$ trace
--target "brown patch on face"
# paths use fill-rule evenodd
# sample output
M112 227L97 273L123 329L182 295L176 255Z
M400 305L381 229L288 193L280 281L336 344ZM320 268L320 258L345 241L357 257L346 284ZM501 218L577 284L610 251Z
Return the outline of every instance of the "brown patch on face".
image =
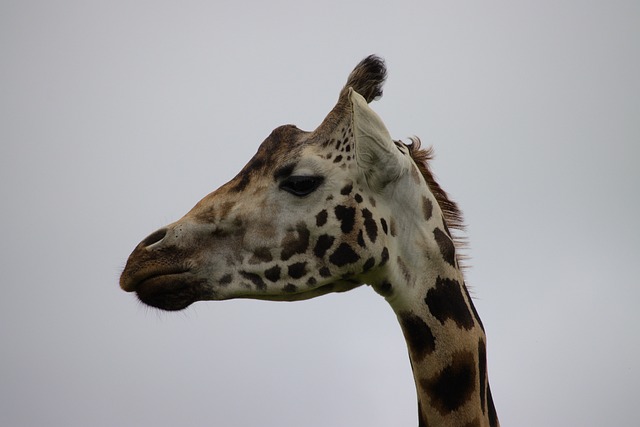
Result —
M261 247L256 249L255 249L251 257L248 262L251 264L259 264L269 262L271 262L273 258L270 249L266 247Z
M296 254L301 254L305 253L309 246L310 233L304 222L299 222L294 230L289 230L281 242L280 246L283 248L281 254L281 258L284 262Z
M341 223L341 228L342 232L346 234L351 232L355 224L355 214L356 210L354 207L350 207L341 205L337 205L334 209L335 216Z
M352 192L353 188L353 185L350 183L346 185L340 190L341 195L348 195Z
M326 234L322 234L318 239L314 248L314 254L319 258L323 258L329 248L332 246L335 239L334 237Z
M354 263L360 260L360 256L356 253L350 245L346 243L341 243L335 251L330 255L329 260L331 263L339 267Z
M363 272L366 272L373 268L375 264L375 258L372 257L368 259L363 266Z
M288 266L288 273L289 277L296 279L298 279L302 277L307 273L306 262L297 262L299 263L295 263Z
M264 274L266 278L272 282L276 282L280 280L281 268L277 265L273 267L267 270L266 270Z
M381 253L381 260L379 265L382 266L386 264L388 262L389 258L389 252L387 248L385 247L384 247Z
M255 285L258 290L266 290L267 286L263 279L258 275L254 273L247 272L241 271L240 274L242 277L250 281Z
M364 219L364 224L367 235L372 243L375 243L378 234L378 230L376 222L373 218L372 214L369 210L365 208L366 209L362 209L362 215Z
M474 355L470 352L458 352L453 354L451 363L440 372L431 378L420 380L420 385L427 393L431 400L431 405L443 415L447 415L461 407L471 399L476 388L477 381Z
M316 216L316 225L319 227L325 225L327 221L328 217L328 213L326 209L321 210Z
M331 276L331 272L329 268L327 267L321 267L319 271L320 276L326 278Z
M233 193L237 193L244 192L254 179L265 173L269 166L275 164L275 159L279 158L285 153L290 153L291 151L300 147L299 142L302 136L307 133L292 125L285 125L274 129L271 133L260 146L257 153L254 156L245 166L226 186L227 190Z
M383 218L381 218L380 221L382 229L385 234L388 234L388 230L387 221ZM393 223L393 219L391 219L392 225Z

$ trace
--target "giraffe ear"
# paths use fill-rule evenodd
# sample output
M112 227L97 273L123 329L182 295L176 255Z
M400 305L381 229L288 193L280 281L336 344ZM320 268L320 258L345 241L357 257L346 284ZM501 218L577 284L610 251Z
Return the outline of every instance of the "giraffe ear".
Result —
M364 174L367 181L374 189L381 189L391 182L396 180L402 173L403 165L402 158L382 120L368 105L367 101L359 94L350 88L349 93L353 115L352 117L355 141L355 151L356 159L360 172Z

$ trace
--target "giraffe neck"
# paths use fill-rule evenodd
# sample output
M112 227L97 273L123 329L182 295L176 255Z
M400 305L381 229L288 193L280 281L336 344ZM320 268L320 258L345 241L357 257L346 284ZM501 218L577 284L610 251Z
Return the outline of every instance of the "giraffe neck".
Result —
M396 234L396 257L389 260L387 275L373 287L385 297L396 313L406 340L418 397L419 426L497 426L498 422L488 383L486 359L486 338L482 324L464 283L463 276L458 264L454 246L437 204L431 193L426 193L420 203L415 199L413 205L422 205L427 220L415 225L415 220L403 224L402 216L396 219L391 231Z

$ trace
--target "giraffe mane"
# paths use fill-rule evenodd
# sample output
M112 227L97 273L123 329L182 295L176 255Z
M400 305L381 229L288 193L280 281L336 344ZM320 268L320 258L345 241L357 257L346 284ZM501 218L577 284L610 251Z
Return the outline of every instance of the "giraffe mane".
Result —
M443 214L445 225L450 231L453 242L456 249L456 256L462 271L467 267L463 264L468 257L460 252L467 248L467 240L464 234L466 227L464 221L462 212L456 202L452 200L446 191L438 184L432 171L429 162L436 156L432 146L423 149L421 141L418 137L414 136L409 138L411 142L406 144L410 155L421 173L439 205Z

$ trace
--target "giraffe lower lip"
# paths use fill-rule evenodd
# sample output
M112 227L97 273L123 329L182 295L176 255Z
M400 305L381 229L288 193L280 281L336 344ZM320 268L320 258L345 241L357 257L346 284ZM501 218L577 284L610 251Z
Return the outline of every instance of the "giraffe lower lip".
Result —
M141 302L150 306L164 310L171 311L181 310L187 307L191 304L201 299L201 294L202 282L187 273L180 273L178 274L170 274L151 277L140 282L136 288L136 293Z

